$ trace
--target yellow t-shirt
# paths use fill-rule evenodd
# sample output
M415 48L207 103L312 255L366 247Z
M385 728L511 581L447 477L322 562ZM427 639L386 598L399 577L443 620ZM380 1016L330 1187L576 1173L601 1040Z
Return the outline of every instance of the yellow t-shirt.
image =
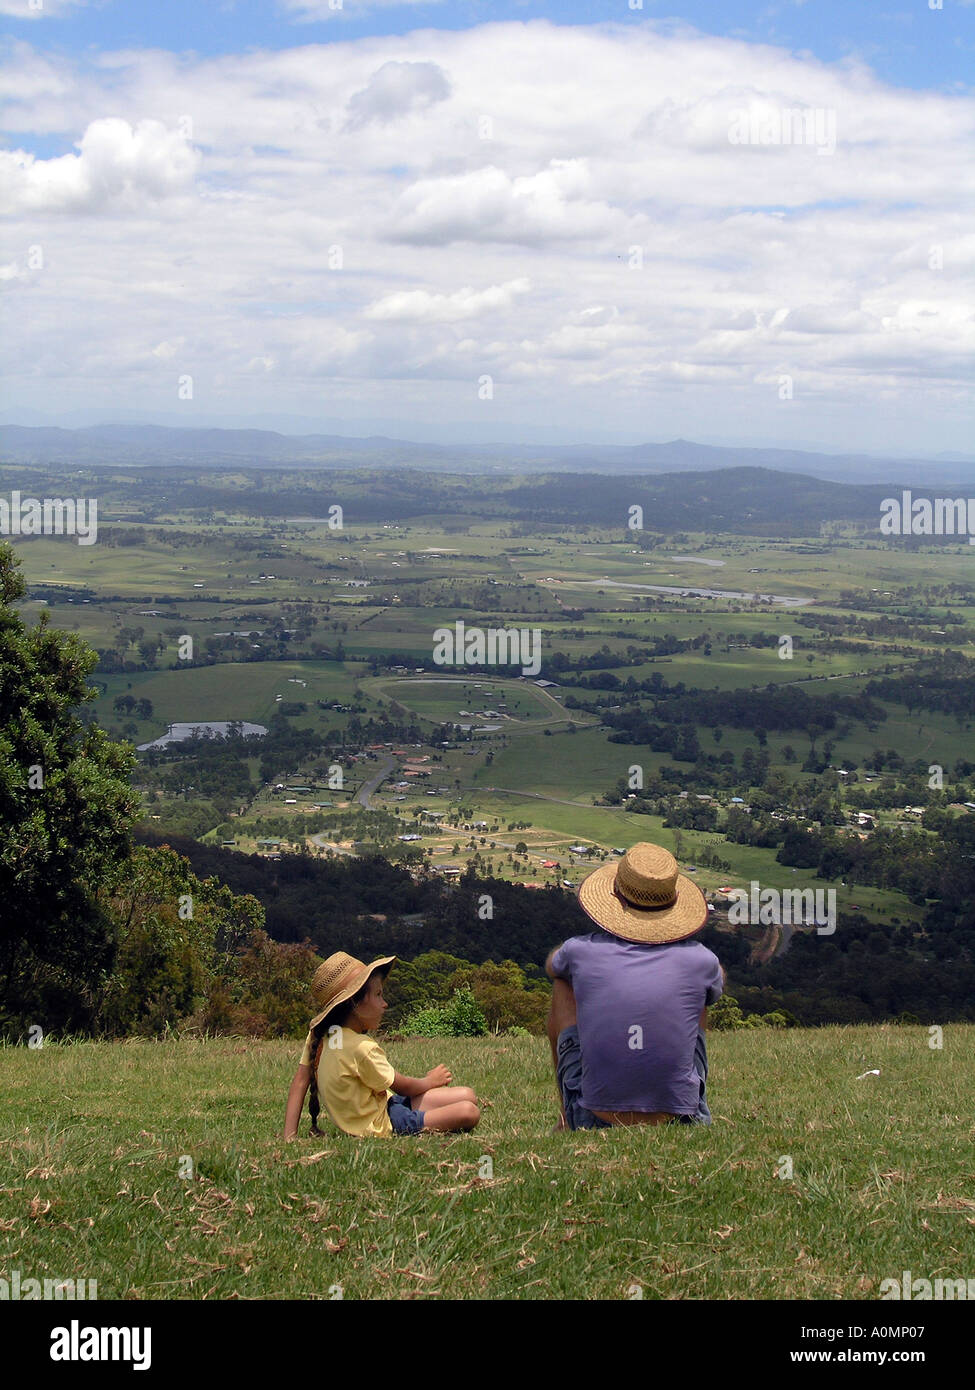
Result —
M317 1080L320 1099L334 1123L346 1133L355 1136L390 1137L393 1132L387 1109L387 1102L391 1094L395 1071L380 1046L367 1035L343 1027L330 1035L326 1033L319 1057ZM301 1065L311 1065L312 1050L315 1045L313 1034L309 1032L301 1060Z

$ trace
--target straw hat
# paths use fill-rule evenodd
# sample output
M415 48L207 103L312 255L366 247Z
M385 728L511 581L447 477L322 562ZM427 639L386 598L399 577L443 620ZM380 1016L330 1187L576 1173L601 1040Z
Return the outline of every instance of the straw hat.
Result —
M701 890L689 879L679 874L675 857L664 848L650 843L640 843L630 848L623 858L600 867L582 882L578 895L580 904L589 917L606 931L625 940L642 943L659 944L681 940L692 935L705 924L708 914L707 903Z
M313 1029L325 1018L330 1011L356 994L376 968L389 967L397 958L393 956L379 958L366 964L344 952L336 952L325 960L315 973L312 984L312 993L320 1011L311 1021L309 1028Z

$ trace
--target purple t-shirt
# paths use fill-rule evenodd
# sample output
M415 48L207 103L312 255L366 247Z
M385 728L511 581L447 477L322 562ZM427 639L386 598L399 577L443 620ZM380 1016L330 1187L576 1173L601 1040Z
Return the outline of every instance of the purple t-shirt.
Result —
M692 1066L701 1010L721 997L723 981L717 956L695 939L658 945L628 942L599 930L566 940L552 958L552 973L571 983L575 997L582 1062L582 1104L590 1110L656 1112L694 1115L699 1107L700 1079Z

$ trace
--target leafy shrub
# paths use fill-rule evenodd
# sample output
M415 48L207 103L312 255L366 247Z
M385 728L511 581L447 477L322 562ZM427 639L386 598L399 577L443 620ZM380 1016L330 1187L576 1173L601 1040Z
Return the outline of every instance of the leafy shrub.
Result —
M455 971L449 982L451 989L470 989L484 1014L488 1030L495 1033L508 1032L514 1028L523 1028L531 1035L544 1036L551 993L546 983L530 980L523 969L510 959L500 963L488 961L479 966L463 965Z
M455 990L450 1000L443 1006L430 1006L414 1010L400 1026L399 1031L407 1036L446 1037L483 1036L487 1031L487 1024L484 1014L469 988L461 988Z
M796 1021L791 1014L783 1011L775 1011L760 1015L756 1013L744 1014L737 1000L731 995L723 995L709 1010L709 1027L718 1030L735 1030L765 1027L782 1028L794 1025Z
M730 995L724 994L709 1008L708 1019L709 1026L716 1030L733 1030L744 1026L744 1016L736 999Z

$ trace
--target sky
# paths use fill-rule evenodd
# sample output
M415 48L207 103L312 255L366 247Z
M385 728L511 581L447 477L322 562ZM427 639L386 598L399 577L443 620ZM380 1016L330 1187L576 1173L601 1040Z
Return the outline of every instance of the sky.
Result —
M0 250L0 419L27 424L124 420L390 435L447 442L632 443L673 439L926 457L975 453L971 388L975 324L972 223L975 2L807 0L687 0L678 7L653 0L523 0L209 0L0 0Z

